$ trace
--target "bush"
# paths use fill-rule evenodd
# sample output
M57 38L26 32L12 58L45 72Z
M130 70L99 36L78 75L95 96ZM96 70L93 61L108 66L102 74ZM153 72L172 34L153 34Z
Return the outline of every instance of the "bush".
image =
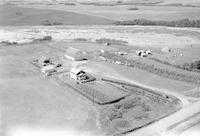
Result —
M41 39L39 40L42 41L48 41L52 40L52 37L50 36L45 36Z
M23 13L21 12L16 12L15 14L19 16L23 15Z
M127 10L139 10L139 8L135 7L131 7Z
M42 25L47 26L51 26L52 25L50 21L49 20L45 20L42 24Z
M190 71L196 70L200 70L200 60L197 60L192 63L184 63L182 67L184 67L182 68Z
M48 20L46 20L41 24L45 26L60 25L64 25L62 24L64 23L60 22L55 21L57 22L52 22Z
M145 112L147 112L151 111L150 106L148 105L144 102L143 101L142 105L141 105Z
M84 38L75 38L74 41L79 41L86 42L88 40Z
M108 117L110 121L120 118L122 118L122 113L117 111L113 111L115 110L112 111L107 114L107 118Z
M63 23L61 22L53 22L52 26L53 25L63 25Z
M8 41L7 41L3 41L0 43L7 45L15 45L19 43L15 41L14 42Z
M106 43L120 45L125 45L129 42L126 41L113 39L103 38L99 39L97 39L96 42L99 43L103 44Z
M121 108L126 109L124 110L129 109L135 107L136 105L141 103L141 98L139 97L135 97L137 98L125 100L121 101L120 106L121 104Z
M116 128L130 128L131 127L130 123L126 120L122 119L117 119L112 122L112 123L115 129Z
M159 59L150 57L149 59L156 61L163 64L175 67L181 69L189 71L200 72L200 60L198 60L192 63L185 63L182 65L178 65L172 64L166 61L160 60Z
M200 60L198 60L192 63L191 64L192 69L196 69L200 70Z

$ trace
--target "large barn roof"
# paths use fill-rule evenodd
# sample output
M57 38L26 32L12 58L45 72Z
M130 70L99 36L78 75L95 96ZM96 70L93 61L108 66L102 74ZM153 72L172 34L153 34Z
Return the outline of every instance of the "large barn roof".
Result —
M70 47L66 50L65 55L65 57L74 61L79 60L84 60L85 59L83 51L80 50L72 47Z

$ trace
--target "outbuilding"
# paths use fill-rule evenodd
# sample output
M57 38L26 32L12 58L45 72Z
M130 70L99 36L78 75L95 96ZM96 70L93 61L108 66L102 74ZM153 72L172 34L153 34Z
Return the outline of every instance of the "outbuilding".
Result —
M51 73L56 71L54 66L52 65L48 65L43 67L42 68L41 70L44 74L49 75Z
M86 55L86 53L85 52L75 48L71 47L69 47L66 51L64 56L68 59L74 61L78 61L87 60Z

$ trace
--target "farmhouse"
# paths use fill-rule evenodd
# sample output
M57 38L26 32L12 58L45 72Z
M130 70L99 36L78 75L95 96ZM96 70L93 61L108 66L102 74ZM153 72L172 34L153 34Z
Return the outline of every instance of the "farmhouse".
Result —
M74 61L78 61L87 60L86 55L86 53L80 50L75 48L69 47L66 51L64 56L68 59Z
M85 72L79 68L73 67L70 71L70 77L76 80L86 80L87 77Z

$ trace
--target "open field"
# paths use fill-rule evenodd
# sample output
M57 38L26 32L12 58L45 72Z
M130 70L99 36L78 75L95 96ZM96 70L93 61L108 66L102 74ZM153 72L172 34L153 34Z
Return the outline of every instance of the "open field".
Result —
M93 5L100 6L105 5L109 6L124 5L150 5L148 6L155 5L163 5L180 6L195 6L199 5L200 2L197 0L191 0L190 2L186 0L55 0L57 1L49 0L44 1L42 0L6 0L1 0L0 2L3 4L26 4L33 5L38 4L51 5L55 4L66 5L73 5L80 4ZM71 3L73 4L70 4Z
M85 15L81 13L76 13L64 11L52 10L43 10L27 8L26 7L22 8L19 7L9 6L0 5L0 26L12 26L35 25L92 25L101 25L110 24L113 22L112 20L99 17L97 17L89 15Z
M199 16L200 8L191 7L187 7L165 6L143 6L137 5L138 10L127 10L131 7L135 7L133 6L128 5L108 6L103 6L83 5L70 6L62 5L48 5L50 6L42 5L36 5L38 6L32 5L28 5L28 7L39 9L52 9L57 10L68 11L90 15L99 17L103 17L109 19L111 19L117 21L140 19L142 18L150 20L163 20L167 21L185 19L185 18L192 19L200 19Z
M137 26L133 27L111 26L74 26L68 26L36 27L26 28L28 27L16 27L8 28L5 27L1 29L0 34L1 36L0 41L15 41L21 43L36 39L48 35L52 36L53 40L58 41L62 40L63 41L71 41L79 39L84 39L89 42L95 42L100 39L106 38L106 39L122 41L122 43L126 42L128 46L133 46L145 48L162 48L167 46L170 48L191 48L191 44L194 47L199 47L200 40L199 36L199 29L180 28L158 27L143 27Z

